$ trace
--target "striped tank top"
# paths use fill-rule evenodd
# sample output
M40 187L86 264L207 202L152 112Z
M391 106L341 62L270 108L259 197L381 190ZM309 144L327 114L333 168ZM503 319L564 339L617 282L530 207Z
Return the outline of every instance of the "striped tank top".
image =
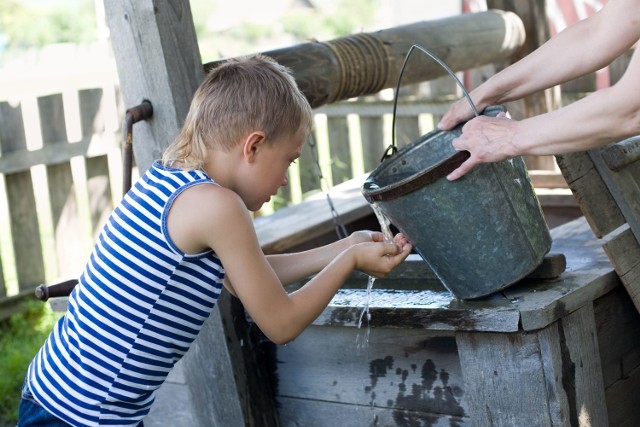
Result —
M67 423L77 426L111 425L116 426L135 426L148 413L156 392L174 365L186 352L211 312L222 288L224 270L219 260L211 251L193 255L185 255L170 240L166 227L168 211L175 197L191 186L206 183L215 184L204 172L170 169L156 162L127 194L109 218L97 241L79 281L69 298L68 311L56 324L47 340L29 367L28 382L35 399L47 410Z

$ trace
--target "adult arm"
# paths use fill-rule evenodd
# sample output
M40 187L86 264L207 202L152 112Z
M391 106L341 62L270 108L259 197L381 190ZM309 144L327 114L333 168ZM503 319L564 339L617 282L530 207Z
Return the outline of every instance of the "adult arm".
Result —
M533 52L490 78L471 92L471 98L481 112L486 106L500 104L519 99L541 90L560 84L597 70L609 64L617 57L629 49L640 37L640 4L635 0L612 0L596 14L565 29ZM450 130L457 124L473 117L472 111L466 99L462 99L452 105L439 123L439 129Z
M464 125L462 135L451 142L457 150L468 150L471 155L460 167L449 174L448 179L455 180L466 174L477 164L499 161L521 155L553 155L590 149L621 140L627 137L640 134L640 98L629 94L636 94L640 89L640 51L636 50L624 75L614 86L597 91L582 99L560 109L519 121L509 119L505 117L492 117L482 116L472 119Z
M452 142L456 149L470 151L471 157L447 177L451 180L458 179L480 163L494 162L520 155L552 155L590 149L640 133L640 98L631 95L640 90L640 53L636 50L624 75L614 86L601 90L558 110L519 121L510 120L505 117L494 118L481 116L468 121L463 128L463 134ZM497 74L471 93L481 110L486 105L507 102L600 68L632 45L640 36L640 4L626 0L614 0L594 16L569 28L527 57ZM470 108L462 100L455 103L445 115L439 126L445 130L470 117Z

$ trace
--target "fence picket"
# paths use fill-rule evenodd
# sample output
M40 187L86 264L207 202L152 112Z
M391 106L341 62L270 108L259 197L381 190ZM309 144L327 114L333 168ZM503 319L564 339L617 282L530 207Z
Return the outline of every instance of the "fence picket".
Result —
M92 241L96 238L113 207L113 195L110 184L110 172L108 153L85 158L86 186L91 227ZM109 110L102 89L88 89L79 91L80 118L83 139L96 134L103 134L106 129L106 117Z
M353 178L351 171L351 157L349 141L349 130L346 116L340 117L327 117L329 149L330 147L332 178L333 186Z
M44 281L45 277L42 243L40 235L32 176L30 168L23 171L5 175L5 182L7 193L7 204L9 208L9 218L14 251L15 263L19 291L33 288ZM14 107L4 101L0 106L0 151L3 155L15 152L27 150L25 130L23 122L22 103Z
M77 266L83 263L85 254L78 242L82 241L83 224L78 213L78 203L70 160L55 164L46 166L49 197L53 225L55 248L55 256L58 276L63 277L70 276L77 272ZM41 125L43 146L61 146L69 144L68 140L62 94L56 94L38 98L38 103Z

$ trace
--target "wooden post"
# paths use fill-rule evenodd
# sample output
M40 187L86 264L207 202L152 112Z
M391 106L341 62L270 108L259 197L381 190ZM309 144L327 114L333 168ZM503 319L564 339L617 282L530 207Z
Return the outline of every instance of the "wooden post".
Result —
M324 42L309 42L271 51L263 52L291 69L301 90L314 108L319 106L354 97L376 93L385 88L395 87L400 69L412 44L419 44L428 49L455 71L471 68L501 60L507 60L524 42L524 33L520 19L516 14L494 10L480 13L458 15L437 20L420 22L369 33L360 33ZM446 75L446 70L430 58L416 53L403 74L403 84L415 83ZM205 69L216 68L220 60L205 64Z
M121 0L104 2L107 21L116 60L125 109L138 105L145 99L153 103L153 119L136 124L134 131L134 155L141 173L150 167L153 161L161 157L163 151L175 137L188 110L193 95L203 77L202 65L188 1L177 0L163 2L143 1L129 2Z
M550 37L550 30L547 17L545 0L538 0L530 2L522 2L511 0L489 0L486 5L491 9L498 9L513 12L521 18L526 36L525 42L522 46L508 61L498 65L498 70L516 62L535 50L547 41ZM533 94L520 100L509 103L507 107L512 117L516 119L521 119L545 113L560 107L560 90L551 88ZM555 162L553 156L526 156L525 161L529 169L540 169L551 170L555 169Z
M160 2L149 0L126 1L122 0L105 0L104 4L126 109L147 100L151 102L154 111L152 120L135 124L133 145L135 159L141 173L145 171L175 137L186 115L193 95L203 78L203 68L188 0L176 0ZM204 426L231 425L245 426L255 425L266 426L276 424L275 404L264 402L264 397L272 395L259 387L267 387L266 381L256 381L248 393L243 385L257 374L256 365L245 365L244 359L233 356L250 350L251 341L241 339L246 333L246 322L242 321L244 314L241 307L229 307L229 298L222 298L195 343L196 350L203 337L211 340L211 345L201 346L207 357L199 360L197 351L191 351L184 357L185 375L193 397L202 390L193 390L192 384L204 384L213 400L200 399L194 402L199 423ZM217 366L215 370L205 369L204 364ZM214 402L219 410L207 410ZM254 418L254 414L261 414L259 422ZM222 412L221 404L227 404Z

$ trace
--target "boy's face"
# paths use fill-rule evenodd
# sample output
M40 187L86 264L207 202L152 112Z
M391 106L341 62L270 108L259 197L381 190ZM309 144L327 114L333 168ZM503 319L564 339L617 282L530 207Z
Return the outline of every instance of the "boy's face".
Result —
M300 157L303 145L307 135L305 132L300 131L292 135L276 140L266 141L267 143L256 158L256 160L251 187L247 192L244 200L250 210L255 211L259 210L263 204L269 202L272 196L276 194L281 186L288 185L288 167Z

